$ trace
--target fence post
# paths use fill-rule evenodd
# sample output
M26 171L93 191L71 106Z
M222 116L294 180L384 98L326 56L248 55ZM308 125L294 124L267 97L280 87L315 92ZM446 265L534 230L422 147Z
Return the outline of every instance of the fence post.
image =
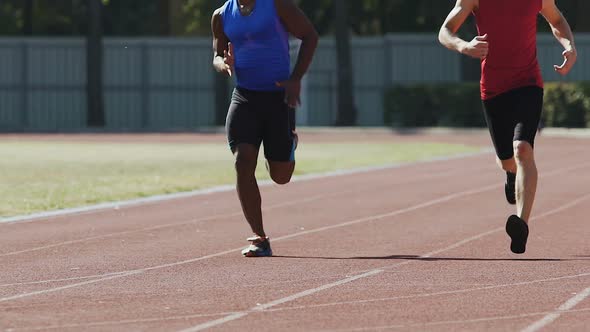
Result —
M393 54L392 50L393 44L391 40L391 36L388 34L383 37L384 47L384 51L385 63L384 65L385 69L384 90L392 86L393 84L393 74L392 76L393 67L392 58Z
M150 75L149 52L149 48L147 42L143 41L140 46L141 58L141 113L141 128L144 129L148 128L150 124L150 108L149 110L150 102Z
M29 126L29 119L28 114L29 104L29 100L28 96L29 92L28 72L29 58L29 47L26 40L21 43L21 84L20 88L21 100L21 112L20 123L22 131L26 131Z

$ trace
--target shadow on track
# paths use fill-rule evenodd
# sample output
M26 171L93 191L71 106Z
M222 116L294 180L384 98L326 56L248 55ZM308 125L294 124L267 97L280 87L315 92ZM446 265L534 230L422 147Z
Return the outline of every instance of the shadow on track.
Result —
M341 260L406 260L429 261L503 261L513 261L536 262L553 262L576 261L590 260L590 256L588 259L580 258L571 259L551 258L516 258L512 259L508 258L480 258L458 257L423 257L415 255L399 255L356 257L334 257L290 256L275 255L274 258L303 259Z

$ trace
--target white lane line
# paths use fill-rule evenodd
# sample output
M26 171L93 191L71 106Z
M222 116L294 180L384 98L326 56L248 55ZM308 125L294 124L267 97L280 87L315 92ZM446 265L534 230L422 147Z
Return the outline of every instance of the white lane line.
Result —
M235 190L235 185L225 185L212 188L187 192L152 196L149 197L116 202L103 203L90 206L37 213L28 215L0 218L0 224L27 223L37 221L47 220L63 216L86 214L105 210L120 209L161 202L225 192L229 192ZM346 170L338 170L330 172L297 176L293 177L292 182L301 182L333 177L352 175L407 167L411 167L443 161L449 161L485 155L492 153L492 149L486 149L478 152L460 154L448 157L443 157L408 163L399 163L380 166L367 167L363 167ZM259 181L259 186L270 186L274 184L271 180Z
M110 277L86 282L78 283L63 287L53 288L35 292L25 293L18 295L5 298L0 298L0 302L8 301L17 298L22 298L42 294L54 292L64 289L100 282L155 270L184 265L211 258L217 257L236 252L241 249L241 247L191 259L139 269L116 272L112 273L122 273L119 275L114 275ZM442 198L419 204L409 208L394 211L386 215L396 216L400 214L400 211L410 212L419 207L423 208L448 201L451 197L456 198L479 193L502 186L500 185L491 185L475 190L469 190L446 196ZM386 218L385 215L377 215L376 219L368 217L357 219L352 221L308 231L301 232L273 239L274 242L325 230L333 229L339 227L343 227L364 222ZM545 176L557 174L585 167L588 163L556 170L547 173ZM476 239L484 236L480 234L469 239ZM410 262L402 262L393 266L397 266L409 263ZM450 249L455 248L458 244L453 244ZM441 251L436 251L426 255L439 253ZM465 239L458 243L467 243ZM557 210L563 210L563 207ZM486 231L484 234L490 233Z
M277 305L282 304L329 289L360 279L379 274L389 269L412 263L412 260L385 266L351 277L315 288L310 289L258 306L245 311L232 314L222 318L200 324L181 331L179 332L187 332L200 331L227 323L244 317L252 313L263 311ZM503 228L498 228L463 240L441 249L430 252L419 257L422 258L427 258L440 253L454 249L460 246L497 232ZM577 200L569 204L547 212L537 217L540 218L565 210L567 207L571 207L578 204L586 199L590 198L590 193ZM490 187L495 188L499 186L495 185L485 187L479 190L468 191L473 194ZM452 196L461 195L458 197L465 196L460 194L446 196ZM384 218L382 214L377 218ZM446 201L444 197L440 199ZM348 279L354 278L353 281Z
M572 309L587 298L590 297L590 286L584 290L568 300L554 311L548 314L541 319L530 325L520 332L535 332L540 330L547 326L556 320L565 312Z
M253 312L259 311L263 311L274 306L289 302L299 298L314 294L315 293L335 287L360 279L382 273L383 270L375 269L362 274L354 276L334 282L335 283L326 284L317 288L311 289L283 298L258 306L252 308L248 311L239 312L228 315L222 318L207 322L181 331L182 332L193 332L200 331L227 323L228 322L239 319Z
M276 312L296 310L301 310L319 308L346 305L353 305L370 303L394 301L427 297L450 295L474 292L519 286L523 286L541 283L545 283L570 279L586 277L590 276L590 273L585 273L581 274L571 275L566 276L534 280L522 282L493 285L472 288L437 292L416 294L412 295L389 297L361 300L333 302L317 304L297 306L278 308L266 310L269 312Z
M126 235L152 231L203 222L215 220L242 216L242 211L237 211L232 213L215 215L206 217L173 223L163 224L145 228L107 234L56 243L49 245L36 247L10 252L0 254L1 257L11 256L26 253L50 249L72 244L76 244L91 241ZM363 192L356 189L351 189L342 191L334 192L313 196L298 200L293 200L264 207L262 211L270 211L276 209L303 204L329 198L335 197L353 192ZM452 175L457 174L456 170L451 172L444 172L433 174L429 174L412 179L411 183L420 180L442 178ZM392 185L406 184L407 180L402 183L396 183ZM371 191L376 189L372 187Z
M530 221L535 221L561 212L577 205L584 201L588 200L590 198L590 194L587 194L579 198L561 206L560 207L532 217L531 217ZM499 227L489 231L466 239L462 241L458 242L448 249L453 249L461 246L465 244L479 239L498 232L504 231L504 227ZM434 252L433 255L441 253L442 251ZM446 249L443 251L447 251Z
M389 216L394 216L445 202L452 199L470 195L486 191L500 186L498 185L492 185L479 189L465 191L450 195L423 203L410 207L371 217L356 219L351 221L312 230L304 231L280 237L274 238L273 241L279 241L332 229L344 227L369 221L378 220L385 218ZM143 273L149 271L157 270L184 265L237 252L243 247L240 247L204 256L176 262L149 267L140 269L124 271L119 271L121 274L87 282L83 282L70 285L68 288L86 285L101 281L105 281L130 275ZM35 292L24 293L19 295L4 298L0 298L0 302L3 302L19 298L54 292L64 289L63 287L57 287Z
M242 215L241 211L237 211L232 213L215 215L201 218L188 220L175 223L163 224L145 228L101 235L63 242L53 244L0 254L0 257L10 256L25 253L49 249L71 244L82 243L88 241L103 239L119 236L143 232L147 232L162 229L187 225L196 223L228 218L237 217ZM348 190L337 193L323 194L310 197L303 199L290 201L269 206L263 209L265 211L306 203L342 194L353 192L353 190Z
M224 312L222 313L200 314L178 316L174 316L158 318L131 319L114 321L103 321L84 323L46 326L28 327L21 327L13 328L14 331L21 330L26 330L30 331L39 330L43 331L53 329L63 330L63 329L96 327L114 325L137 324L171 321L176 320L186 320L198 318L219 316L224 315L229 315L235 312Z
M344 329L320 330L316 330L314 331L331 332L345 332L368 331L375 331L384 330L417 328L429 326L448 325L455 325L459 324L462 325L470 323L491 322L506 320L512 320L540 316L547 314L549 312L537 312L533 313L528 313L516 315L497 316L460 320L437 321L425 323L408 324L402 325L403 324L372 327L368 327ZM590 308L585 308L581 309L564 311L563 313L570 313L589 312Z
M53 283L71 281L76 281L88 279L95 279L102 278L113 275L117 275L126 274L123 272L114 272L116 273L111 273L96 275L92 275L76 277L57 279L44 280L36 281L24 282L4 284L0 284L0 287L10 287L19 286L32 285L49 283Z
M187 315L163 317L159 318L146 318L130 319L110 321L99 321L75 324L57 325L38 327L17 327L13 330L19 330L23 329L30 330L38 330L61 329L80 327L88 327L145 323L154 323L175 320L186 320L195 318L212 317L237 314L239 312L219 312L215 313ZM481 288L472 288L463 290L435 293L413 295L396 297L362 301L338 302L326 304L272 309L271 308L264 311L271 312L316 308L332 305L351 304L358 304L401 299L410 299L420 297L455 294L458 293L482 290ZM401 325L393 325L377 327L367 327L368 330L402 327L451 324L472 323L486 321L514 319L546 315L551 312L539 312L537 313L530 313L511 316L502 316L478 318L467 320L458 320L431 322L421 324ZM590 274L582 274L569 276L511 284L492 286L489 287L507 287L537 283L556 281L590 275ZM582 309L566 310L562 313L570 313L590 311L590 308ZM361 331L362 329L338 330L329 330L332 331Z
M138 274L138 272L129 272L129 273L113 275L112 276L94 280L73 284L68 285L54 288L21 294L8 297L0 298L0 302L4 302L23 298L32 296L37 295L45 294L67 289L96 283L114 279L132 275Z

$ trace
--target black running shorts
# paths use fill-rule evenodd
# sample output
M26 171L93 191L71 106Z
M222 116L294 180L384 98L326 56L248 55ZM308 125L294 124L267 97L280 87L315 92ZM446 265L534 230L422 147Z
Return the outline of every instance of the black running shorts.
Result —
M239 144L249 144L259 147L263 142L266 160L282 162L294 161L295 139L295 110L286 104L284 92L265 92L248 90L241 88L236 88L233 93L226 121L226 130L230 147L233 153Z
M536 86L529 86L512 90L487 100L483 101L484 112L493 143L495 147L497 155L501 160L506 160L510 159L514 156L513 141L525 141L529 143L534 147L534 143L542 112L543 104L543 88Z

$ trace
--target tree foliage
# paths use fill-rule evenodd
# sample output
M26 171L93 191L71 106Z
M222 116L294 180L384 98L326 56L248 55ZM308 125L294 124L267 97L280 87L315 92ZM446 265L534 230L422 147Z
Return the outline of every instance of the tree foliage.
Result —
M210 35L210 20L213 10L223 4L225 0L103 0L103 23L106 35L127 36L188 35ZM437 30L455 1L450 0L353 0L349 9L351 30L355 35L376 35L399 32L433 32ZM86 17L87 16L86 0L33 0L33 35L84 35L87 31ZM333 4L336 0L295 0L308 15L321 34L334 34ZM20 0L0 0L0 35L22 35L24 20L23 12L26 1ZM560 0L558 4L576 32L590 32L590 21L585 17L590 10L590 0ZM539 24L541 31L550 31L546 23Z

